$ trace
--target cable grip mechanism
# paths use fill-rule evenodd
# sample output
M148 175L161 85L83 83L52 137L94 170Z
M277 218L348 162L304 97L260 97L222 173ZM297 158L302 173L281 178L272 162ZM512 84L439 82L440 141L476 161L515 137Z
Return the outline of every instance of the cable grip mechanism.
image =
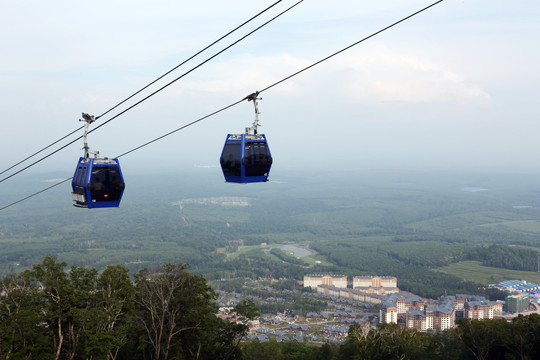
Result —
M84 151L84 158L89 160L90 154L93 154L95 159L99 158L99 151L94 151L89 148L87 141L88 128L95 120L94 116L83 112L82 115L83 119L79 119L79 121L83 121L86 122L84 126L84 130L83 141L84 145L83 149Z

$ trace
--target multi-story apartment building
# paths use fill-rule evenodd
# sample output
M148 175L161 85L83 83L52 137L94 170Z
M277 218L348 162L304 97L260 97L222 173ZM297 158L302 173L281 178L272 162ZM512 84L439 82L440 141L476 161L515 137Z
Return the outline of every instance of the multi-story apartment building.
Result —
M426 310L426 315L431 317L432 321L430 329L437 331L443 331L455 327L455 305L450 301L441 301L438 306L434 307L428 307Z
M463 294L458 294L454 296L444 296L439 299L439 302L448 301L453 302L455 309L455 318L463 318L465 315L465 304L470 301L485 301L486 299L482 296Z
M426 306L424 310L412 310L406 312L405 323L407 328L413 328L419 331L442 331L451 328L455 326L455 311L454 313L455 305L450 301L445 301L436 306Z
M382 295L366 293L355 289L343 288L339 288L334 286L328 285L318 285L317 288L317 292L325 295L338 297L357 301L370 304L381 304L383 297Z
M397 287L397 278L388 276L357 276L353 278L353 288L364 292L380 294L394 293L399 291Z
M397 278L390 276L355 276L353 279L353 287L397 287Z
M464 317L469 319L476 320L493 319L495 312L495 304L490 301L471 301L465 303L464 310Z
M407 311L423 311L425 307L425 303L423 299L417 296L411 295L406 295L398 293L393 293L385 296L381 304L380 315L380 323L397 323L398 316L406 314Z
M454 296L445 296L440 298L437 303L425 307L425 310L410 310L406 312L405 323L406 327L416 329L420 331L443 331L455 327L456 323L456 318L464 317L469 319L478 320L493 319L494 316L502 313L502 303L489 301L482 297L471 295L458 295Z
M396 323L397 325L398 317L398 308L395 302L393 304L387 303L389 304L384 304L384 299L383 301L383 305L380 310L380 315L379 319L381 324L384 323Z
M331 285L338 288L347 288L347 277L344 275L304 275L304 282L303 287L309 287L316 288L320 285Z
M408 311L406 314L406 327L410 329L415 329L419 331L427 331L427 330L430 325L426 316L426 312L422 311Z
M340 291L344 288L340 288L330 285L318 285L316 288L318 293L320 293L328 296L339 297L340 295Z

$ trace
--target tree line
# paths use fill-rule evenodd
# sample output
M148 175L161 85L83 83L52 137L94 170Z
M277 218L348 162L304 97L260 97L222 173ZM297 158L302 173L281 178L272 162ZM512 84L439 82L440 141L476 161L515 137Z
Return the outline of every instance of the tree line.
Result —
M484 245L476 248L468 254L468 259L481 261L483 265L500 268L504 268L513 270L530 271L536 271L538 267L538 256L540 255L537 250L532 250L527 248L523 248L499 244L494 244L490 245Z
M144 269L135 274L135 281L131 281L127 268L119 265L109 266L99 275L96 269L76 266L66 269L67 264L47 256L43 262L19 274L11 274L0 281L0 357L6 359L198 359L232 359L240 357L239 341L248 331L245 321L258 315L258 311L251 302L241 302L234 311L240 321L236 323L217 318L216 295L203 277L190 274L184 264L166 265L152 269Z
M412 360L481 360L539 359L540 355L540 315L533 314L528 316L520 315L509 323L505 320L479 320L459 319L458 327L439 333L423 333L394 324L384 324L377 328L369 328L354 324L350 328L346 342L341 345L330 345L316 346L312 344L298 344L289 342L279 343L272 341L265 343L250 342L243 345L242 349L245 360L291 360L295 359L314 360L385 360L389 359Z
M349 331L348 340L339 350L338 359L437 359L445 360L456 359L498 360L509 359L537 359L540 355L540 315L533 314L528 316L521 315L508 322L502 319L484 320L480 321L462 318L458 322L458 327L437 334L422 333L393 324L384 324L378 329L367 330L354 324Z

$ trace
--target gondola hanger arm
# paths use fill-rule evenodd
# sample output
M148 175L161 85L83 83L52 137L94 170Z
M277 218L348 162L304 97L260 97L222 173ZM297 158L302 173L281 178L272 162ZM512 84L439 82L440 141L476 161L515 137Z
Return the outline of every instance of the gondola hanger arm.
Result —
M83 149L84 151L84 158L89 160L90 154L93 154L95 158L99 158L99 151L94 151L90 150L90 149L87 142L87 137L89 125L95 121L96 120L94 116L83 112L82 115L83 119L79 119L79 121L83 121L85 122L83 139L84 145Z
M245 132L246 135L258 135L257 130L258 126L262 126L259 123L259 115L260 113L258 107L258 101L256 100L261 100L263 99L258 97L259 93L258 91L255 92L245 97L244 100L253 101L254 106L255 110L255 119L251 127L246 127Z

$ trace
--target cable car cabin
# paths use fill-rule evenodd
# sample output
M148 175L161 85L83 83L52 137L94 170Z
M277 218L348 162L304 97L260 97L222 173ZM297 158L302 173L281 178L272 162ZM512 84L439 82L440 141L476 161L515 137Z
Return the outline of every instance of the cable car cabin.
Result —
M272 157L264 134L256 135L248 135L244 134L238 135L228 134L225 143L220 160L221 165L226 182L241 183L245 183L264 182L268 181L269 172L272 164Z
M72 180L72 197L74 201L74 206L84 208L92 208L119 207L120 202L124 191L125 185L119 163L117 159L85 158L81 156Z

